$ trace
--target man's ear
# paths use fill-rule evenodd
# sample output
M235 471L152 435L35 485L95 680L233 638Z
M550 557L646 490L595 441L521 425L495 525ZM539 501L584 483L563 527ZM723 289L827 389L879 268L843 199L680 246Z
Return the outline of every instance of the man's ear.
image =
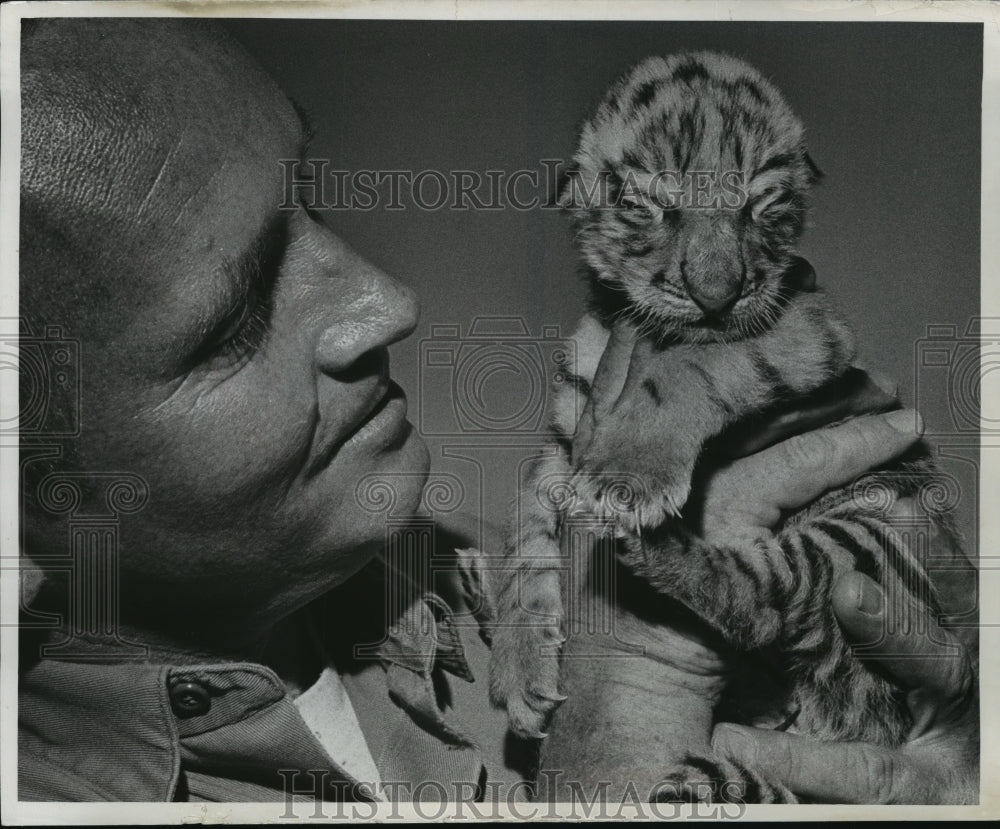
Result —
M22 549L19 558L20 595L22 606L30 605L40 591L45 575L41 567Z
M578 189L577 184L580 174L580 170L578 164L573 164L565 169L560 176L557 186L555 197L555 204L564 209L568 209L574 206L574 196Z
M825 175L812 158L808 152L805 152L804 159L810 174L809 183L814 184L821 182Z

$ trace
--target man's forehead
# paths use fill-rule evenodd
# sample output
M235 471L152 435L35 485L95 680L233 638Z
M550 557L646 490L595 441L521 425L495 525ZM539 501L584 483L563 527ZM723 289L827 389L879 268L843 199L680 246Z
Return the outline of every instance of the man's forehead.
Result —
M62 21L58 31L38 34L25 48L23 191L43 197L57 189L59 201L85 213L115 209L140 221L156 200L176 195L187 200L191 187L206 183L214 168L259 149L253 146L287 131L292 108L271 80L222 34L195 21L152 20L148 21Z
M280 202L280 171L275 156L294 152L300 126L292 106L268 76L226 37L196 21L62 20L58 28L38 31L23 48L22 199L36 215L43 212L68 245L83 247L88 258L150 275L184 253L204 256L213 244L233 248L252 238L266 213ZM151 269L143 259L157 257L160 268ZM95 279L103 272L99 267L91 269Z

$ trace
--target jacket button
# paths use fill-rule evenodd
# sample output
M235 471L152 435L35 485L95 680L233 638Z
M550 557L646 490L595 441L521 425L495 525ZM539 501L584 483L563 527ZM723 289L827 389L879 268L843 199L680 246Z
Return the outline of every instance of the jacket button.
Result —
M209 693L202 685L192 682L183 682L172 685L169 692L171 706L176 716L183 719L203 715L211 709L211 701Z

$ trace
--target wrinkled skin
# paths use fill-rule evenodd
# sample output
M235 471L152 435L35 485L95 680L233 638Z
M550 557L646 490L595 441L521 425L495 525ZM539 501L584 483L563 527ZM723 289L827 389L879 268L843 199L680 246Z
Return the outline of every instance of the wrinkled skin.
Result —
M693 721L684 702L685 692L703 698L718 693L724 663L690 623L660 611L661 601L624 580L615 601L600 596L595 613L614 617L616 641L584 636L568 638L560 685L569 698L555 713L542 749L539 796L565 800L575 795L566 782L580 782L588 798L603 781L610 803L627 796L642 798L660 781L668 763L658 767L657 759L675 753L665 734L705 734L711 723ZM906 689L915 724L910 741L896 751L863 744L823 743L787 733L726 724L716 725L711 750L748 765L801 796L824 803L973 803L978 801L979 755L978 692L976 678L977 630L970 627L942 629L935 624L931 636L894 634L881 640L873 659ZM896 415L863 415L883 408L891 397L870 382L850 398L778 417L728 451L736 458L708 475L699 494L701 531L709 541L751 528L772 530L786 510L793 510L903 452L918 439L913 411ZM843 576L834 589L834 610L849 640L860 644L879 641L883 630L881 589L858 572ZM945 538L936 538L933 555L953 561L955 570L932 572L946 612L968 609L977 582L969 560ZM617 330L604 354L593 394L595 419L618 398L633 353L634 337L626 330ZM836 427L798 433L850 415L859 416ZM586 601L568 605L585 624ZM903 515L917 508L905 500L895 507ZM617 658L588 658L596 647ZM637 643L646 649L641 657L628 652ZM590 432L584 427L575 439L586 441ZM664 687L673 689L670 699L663 696ZM890 658L888 654L907 654L910 658ZM695 752L708 746L685 746Z
M411 332L418 318L414 294L369 263L303 208L282 212L284 175L278 159L298 156L304 130L290 101L247 55L213 29L186 21L79 21L37 35L57 38L55 76L44 47L33 45L24 80L39 108L27 117L23 204L29 221L59 230L58 244L25 245L21 277L37 312L81 341L82 433L74 446L80 470L125 471L143 477L149 489L149 505L121 522L121 628L126 638L172 652L254 656L274 624L305 603L347 579L380 552L385 516L362 508L355 487L369 473L393 474L399 513L416 507L428 464L426 446L406 420L400 395L385 407L390 414L358 431L391 389L386 346ZM237 290L240 261L268 227L260 269L273 307L257 321ZM65 523L41 518L28 527L28 551L63 550ZM78 301L53 305L49 297L76 296Z

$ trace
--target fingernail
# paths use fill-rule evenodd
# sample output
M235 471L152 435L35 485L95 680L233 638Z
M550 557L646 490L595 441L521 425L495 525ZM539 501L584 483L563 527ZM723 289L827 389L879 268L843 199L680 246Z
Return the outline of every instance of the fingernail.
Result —
M717 735L726 737L735 736L747 736L747 729L744 727L729 723L720 723L715 726L714 733Z
M861 579L858 591L857 606L858 610L870 616L881 616L882 604L883 599L882 592L877 585L867 579Z
M739 726L726 723L720 723L713 729L711 744L714 751L731 757L745 754L752 755L752 732Z
M887 395L894 398L898 398L899 392L898 385L891 379L887 376L878 372L868 371L868 376L877 387Z
M922 435L924 430L924 424L920 413L914 410L901 409L890 413L885 416L886 422L896 430L907 435Z

